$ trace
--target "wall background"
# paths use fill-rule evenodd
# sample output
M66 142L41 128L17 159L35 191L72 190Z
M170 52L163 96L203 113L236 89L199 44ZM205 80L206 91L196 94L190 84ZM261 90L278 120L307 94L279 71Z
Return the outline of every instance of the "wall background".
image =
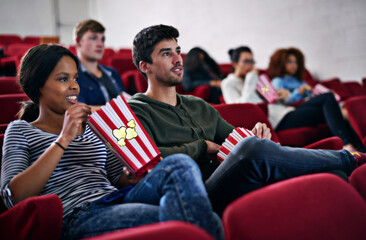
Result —
M300 48L306 56L306 66L317 78L324 79L336 76L340 77L343 81L352 80L361 81L361 77L366 77L366 0L260 0L255 1L247 0L188 0L177 2L165 0L34 0L0 0L0 33L16 33L22 35L60 35L61 42L65 44L73 44L72 29L78 22L87 18L93 18L103 23L107 29L106 33L107 39L106 45L117 49L121 47L131 47L133 38L138 31L145 27L160 23L172 25L178 28L181 34L179 41L184 53L194 46L201 46L219 63L230 62L227 53L229 48L245 45L250 46L254 52L258 68L266 68L271 55L277 48L293 46Z

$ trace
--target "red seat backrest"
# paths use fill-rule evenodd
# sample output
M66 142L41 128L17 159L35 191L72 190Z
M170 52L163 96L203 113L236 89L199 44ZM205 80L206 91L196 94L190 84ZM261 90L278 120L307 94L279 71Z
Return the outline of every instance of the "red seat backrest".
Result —
M104 52L102 59L99 62L99 64L107 66L111 66L111 61L113 56L115 55L115 51L111 48L106 48L105 47Z
M15 34L0 34L0 44L5 45L5 46L13 43L21 43L22 41L21 37L19 35Z
M85 239L83 240L103 240L107 239L114 240L120 239L121 240L149 240L157 239L166 240L170 239L179 240L214 240L213 237L203 230L195 225L184 222L178 221L167 221L169 222L150 224L146 225L117 231Z
M0 77L0 94L11 94L20 93L24 93L21 88L17 82L17 77L14 77L9 76L5 77Z
M366 165L362 165L353 171L349 179L350 181L350 182L365 200L366 202Z
M116 55L127 58L131 58L132 60L132 50L127 48L122 48L118 50L116 54Z
M223 223L225 230L227 240L242 239L257 239L255 240L274 239L289 240L295 239L299 240L306 239L318 240L329 239L345 240L352 239L365 239L366 233L364 226L366 225L366 202L355 189L339 177L329 174L314 174L295 178L276 183L247 194L230 204L223 213Z
M111 62L111 66L119 72L119 74L123 74L125 72L129 70L137 70L137 69L134 64L132 58L128 57L122 57L117 54L113 56Z
M222 118L235 127L242 127L246 128L250 130L255 126L255 124L259 122L264 123L269 127L271 131L272 137L271 139L275 142L279 142L277 136L264 112L257 105L250 103L238 103L236 104L218 104L213 106L219 113Z
M35 46L36 46L36 44L30 43L15 43L8 45L7 49L3 52L7 55L12 56L22 56L31 48Z
M2 94L4 95L0 95L0 109L1 113L0 118L0 124L4 124L9 123L12 121L16 119L16 115L19 111L21 107L21 102L24 101L29 100L28 96L25 94Z
M345 106L347 110L350 123L364 145L365 147L366 145L366 110L365 112L366 106L366 96L357 96L359 97L354 97L347 99L344 103Z
M358 96L366 95L366 88L362 87L362 86L359 82L355 81L346 81L348 82L343 82L342 85L346 87L350 93L351 97Z
M123 85L126 89L128 93L132 95L136 93L137 92L135 84L135 75L138 70L130 70L128 71L127 71L122 74L121 73L121 77L123 84Z
M23 40L24 43L28 43L37 44L37 45L41 43L41 41L42 37L40 36L25 36Z
M227 63L225 64L219 64L219 68L221 72L224 76L226 76L231 73L233 68L232 65L233 64Z

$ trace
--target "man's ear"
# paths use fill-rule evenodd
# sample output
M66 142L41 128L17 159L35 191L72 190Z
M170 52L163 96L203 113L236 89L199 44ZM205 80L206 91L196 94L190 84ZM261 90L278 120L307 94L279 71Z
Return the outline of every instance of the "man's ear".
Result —
M139 65L140 70L146 74L149 73L150 69L150 64L146 62L142 61L141 62L140 60Z

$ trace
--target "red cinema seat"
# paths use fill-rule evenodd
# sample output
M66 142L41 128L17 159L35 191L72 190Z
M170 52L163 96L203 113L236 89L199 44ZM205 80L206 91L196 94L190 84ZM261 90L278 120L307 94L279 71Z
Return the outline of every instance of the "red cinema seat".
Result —
M8 45L14 43L21 43L22 41L21 37L19 35L15 34L0 34L0 44L7 46Z
M335 78L331 79L319 82L321 83L321 84L337 93L341 98L341 100L345 100L352 96L352 94L350 93L348 88L344 85L342 83L339 78Z
M42 43L41 42L42 37L40 36L25 36L23 40L24 43L29 43L38 45Z
M191 95L202 98L203 100L208 101L210 95L210 91L211 91L209 86L207 85L201 85L195 88L191 91L185 91L183 88L182 84L180 84L176 86L177 93L185 95Z
M136 71L134 76L135 84L136 89L138 93L143 93L147 91L148 86L148 82L146 78L138 71Z
M281 143L281 145L284 145L278 137L277 133L273 129L267 117L258 105L250 103L238 103L234 104L224 104L212 105L218 111L222 118L235 127L243 127L251 130L257 122L261 122L266 124L270 128L272 136L272 141ZM314 142L310 142L305 145L300 146L306 148L321 149L330 149L337 150L342 149L343 145L342 140L338 137L332 137L324 139ZM298 141L303 140L300 138L305 138L300 130L297 137L295 133L292 137L294 137L293 141ZM295 132L299 129L296 128L291 130Z
M121 77L123 84L123 85L126 89L129 94L132 95L136 93L137 92L135 84L135 75L137 71L138 70L131 70L127 71L122 74L121 73Z
M0 124L6 124L16 119L16 115L19 111L21 107L21 102L24 101L29 100L29 99L26 94L2 94L4 95L0 95L0 109L1 113L0 118Z
M76 57L77 54L75 45L69 45L68 50L71 51Z
M111 58L111 66L119 72L119 74L123 74L125 72L129 70L137 70L133 62L132 58L128 57L120 56L117 54Z
M243 127L252 130L252 129L258 121L264 123L271 129L272 138L271 140L275 142L279 142L277 136L268 120L267 116L265 114L257 105L250 103L237 103L233 104L218 104L213 106L219 113L222 118L235 127Z
M350 98L344 102L344 104L346 108L348 113L348 117L351 124L351 125L360 139L364 146L366 146L366 96L357 96L359 97L354 97Z
M14 43L9 45L4 53L9 56L16 56L21 57L31 48L35 46L36 46L36 44L30 43Z
M362 85L365 89L366 87L366 78L365 76L362 80Z
M194 225L185 222L175 221L168 221L170 222L165 222L146 225L133 228L126 229L104 234L97 236L84 239L87 240L106 240L104 239L113 240L172 240L170 239L179 240L214 240L213 237L206 232L202 229Z
M2 72L7 76L16 76L18 65L19 67L20 61L21 56L7 56L9 57L0 58L0 67L2 68Z
M362 165L354 170L351 175L349 179L350 182L365 200L366 202L366 165Z
M116 54L117 55L121 57L130 58L132 59L132 50L128 48L122 48L118 50Z
M124 86L128 92L132 95L136 93L142 93L147 91L148 85L147 79L137 70L129 70L120 75Z
M19 203L10 209L0 214L0 230L2 239L32 239L36 240L41 239L59 239L61 233L63 214L63 207L60 198L56 195L45 195L43 196L31 197Z
M354 188L339 177L329 174L314 174L312 175L302 176L273 184L245 195L232 203L225 209L223 216L223 223L227 240L251 239L262 240L272 239L291 240L295 239L300 240L319 240L328 239L347 240L351 239L356 240L366 239L366 232L365 228L366 220L366 202Z
M227 63L225 64L220 64L218 65L220 70L224 77L225 76L226 76L231 73L233 68L232 65L233 64Z
M362 87L362 86L359 82L355 81L346 81L348 82L343 82L342 85L346 87L348 90L348 91L352 97L366 95L366 88Z
M17 81L17 77L12 76L8 76L6 77L0 77L0 95L3 94L9 94L24 93L21 88L18 84Z
M111 62L112 58L115 54L115 51L111 48L106 48L105 47L104 52L102 59L99 62L99 64L106 66L111 66Z

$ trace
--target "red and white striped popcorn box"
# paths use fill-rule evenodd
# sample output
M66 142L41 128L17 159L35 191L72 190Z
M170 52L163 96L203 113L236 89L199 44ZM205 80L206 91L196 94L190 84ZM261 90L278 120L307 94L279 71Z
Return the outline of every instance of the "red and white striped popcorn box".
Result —
M316 84L313 89L312 92L311 96L314 97L324 93L330 92L331 90L323 85L321 84ZM341 100L341 99L340 95L334 92L333 93L337 102L340 102Z
M263 97L264 97L267 102L272 103L276 101L278 97L277 91L276 90L271 83L270 80L267 75L263 74L262 73L259 77L259 80L256 86L256 89L259 94Z
M231 132L227 138L226 138L224 142L220 148L218 153L217 156L220 161L224 161L225 159L229 154L238 142L239 142L245 138L251 136L255 136L252 131L249 130L244 128L235 128L232 133Z
M118 96L89 116L87 123L91 129L117 157L135 176L140 176L157 164L161 159L159 150L155 144L151 139L123 97Z

